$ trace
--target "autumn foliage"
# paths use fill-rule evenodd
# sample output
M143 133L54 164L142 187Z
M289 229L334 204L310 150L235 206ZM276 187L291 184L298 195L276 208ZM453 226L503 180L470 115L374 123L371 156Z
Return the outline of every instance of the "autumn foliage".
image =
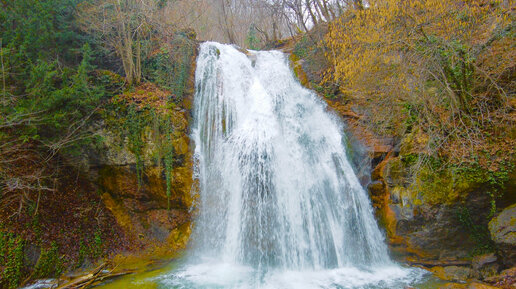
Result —
M498 166L513 162L515 139L514 123L516 119L514 93L515 88L514 5L511 1L497 1L475 0L470 1L412 0L371 0L366 8L349 10L331 24L325 39L327 55L333 65L326 75L326 81L338 84L342 97L360 105L364 110L369 125L380 135L396 135L400 137L413 133L424 143L419 152L420 160L436 157L458 165L465 164L477 164L485 168L496 170Z

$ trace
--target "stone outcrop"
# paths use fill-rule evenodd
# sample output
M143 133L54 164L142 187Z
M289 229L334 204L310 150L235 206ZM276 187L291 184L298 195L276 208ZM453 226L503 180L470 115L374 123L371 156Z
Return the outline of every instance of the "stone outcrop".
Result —
M498 274L500 267L497 256L493 253L476 256L472 259L472 267L477 273L479 278L483 280Z
M104 134L109 141L101 152L98 162L92 166L98 187L98 191L105 205L113 214L117 222L134 243L146 248L150 244L162 244L173 250L186 246L190 232L190 209L193 204L191 192L193 181L192 153L189 149L189 144L187 120L187 110L169 112L178 123L170 140L173 150L173 165L170 170L166 170L161 160L159 144L156 140L156 134L151 127L144 127L144 143L141 168L137 167L136 158L129 148L128 141L115 133L104 129ZM166 174L171 174L170 194L167 193ZM141 182L137 181L140 173Z
M494 276L485 279L485 281L495 285L498 286L508 286L512 285L514 289L516 282L516 267L512 267L512 268L504 270L498 274Z
M493 240L497 245L500 251L501 256L503 256L504 262L506 266L516 266L516 204L515 204L503 210L499 215L492 219L489 223L489 229L491 236Z
M391 153L375 167L372 174L373 181L369 187L371 198L380 222L385 228L393 250L410 261L431 260L455 261L467 258L475 243L464 233L465 228L456 214L463 204L457 201L453 193L454 187L447 187L445 183L449 181L446 175L434 177L433 182L438 183L442 180L444 185L440 186L426 183L424 172L418 175L415 180L411 179L411 173L402 156L395 156ZM463 201L475 210L475 214L471 214L475 222L482 222L483 210L483 205L486 201L481 194L472 193Z
M334 111L345 120L347 130L366 147L367 154L371 162L371 173L370 180L361 183L367 185L378 222L385 231L393 256L399 260L414 265L430 268L451 280L464 281L471 278L483 280L489 280L501 270L513 265L514 245L512 240L514 224L509 216L516 216L511 210L501 214L490 223L491 238L487 227L493 212L493 199L489 196L493 191L485 175L471 175L441 164L427 165L433 160L428 151L430 137L415 125L411 130L398 138L388 138L380 137L366 124L367 116L355 102L337 87L319 87L325 71L331 67L319 59L321 47L316 44L306 44L310 41L299 40L294 45L286 46L285 50L292 53L291 59L293 69L302 84L309 88L315 89ZM504 198L496 202L496 209L507 207L515 202L516 176L513 171L503 193ZM451 288L483 288L481 283L470 285L453 284ZM491 251L496 247L500 248L498 254L489 254L472 257L482 252ZM425 156L426 166L419 163L419 156ZM316 33L315 38L325 33ZM493 247L493 239L497 245Z
M469 268L460 266L453 266L441 267L437 266L439 267L434 267L430 270L435 274L435 276L443 280L450 281L456 281L454 282L467 280L472 278L476 276L473 270Z
M193 53L191 66L183 97L179 103L176 99L172 100L171 93L151 83L145 83L118 97L123 100L116 104L121 112L126 111L129 104L141 115L146 115L147 121L138 123L137 141L141 148L138 157L127 131L132 116L114 115L106 114L106 118L99 120L95 126L91 128L102 141L98 146L85 148L84 155L80 165L88 174L91 182L95 184L105 206L109 209L126 236L130 238L136 250L152 247L164 247L168 253L185 247L191 231L190 221L194 197L191 192L195 185L193 177L192 151L190 147L189 128L194 91L194 80L196 53ZM166 157L170 158L168 168L165 161Z
M449 283L444 285L439 288L440 289L495 289L500 287L495 287L490 285L478 282L472 282L468 284Z

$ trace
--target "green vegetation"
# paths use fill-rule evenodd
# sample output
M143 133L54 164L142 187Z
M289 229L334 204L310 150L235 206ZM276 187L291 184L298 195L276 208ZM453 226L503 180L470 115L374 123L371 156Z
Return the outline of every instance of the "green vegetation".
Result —
M473 221L470 209L466 207L458 207L456 213L459 221L465 230L469 232L471 237L474 241L477 247L473 250L472 255L479 255L495 251L495 246L492 240L491 241L489 230L485 224L479 224Z
M59 253L59 249L56 242L52 242L49 249L41 249L41 254L39 259L34 269L34 274L33 272L35 278L44 278L56 276L59 276L64 270L62 258Z
M408 5L401 0L371 1L369 9L352 9L330 24L330 28L325 37L326 55L331 62L326 75L326 83L336 83L347 100L362 107L367 118L363 120L370 129L381 135L395 135L402 139L416 129L427 138L421 157L441 158L442 162L462 167L475 166L476 162L485 169L492 171L505 162L514 162L514 140L510 117L514 87L509 76L513 68L507 48L514 32L513 17L510 5L502 1L490 1L488 5L480 1L457 1L417 0Z
M154 56L149 57L143 64L143 73L147 76L148 80L156 84L162 88L171 91L170 100L176 103L180 103L185 95L185 90L190 73L193 54L195 49L195 45L185 32L179 32L174 40L167 44L161 47L156 51Z
M118 71L124 59L110 53L104 46L106 40L99 36L98 31L85 29L90 24L82 13L91 7L77 0L41 1L31 0L7 1L0 11L2 94L0 105L0 140L4 145L0 146L0 189L7 190L12 198L6 198L7 206L17 201L24 190L48 192L52 190L50 178L56 173L53 167L63 165L54 163L64 155L75 156L83 152L85 146L93 145L99 140L88 127L103 117L106 105L110 103L112 97L132 88L125 83L121 77L109 71ZM182 102L190 73L195 44L191 32L176 32L168 42L147 38L161 31L148 27L152 32L143 39L134 39L146 47L133 57L140 62L142 77L171 92L169 96L172 104ZM143 155L142 131L143 127L142 118L137 116L140 112L129 108L128 122L131 149L136 156L138 183L142 183ZM28 161L40 164L37 175L34 169L24 169ZM35 201L36 196L24 194L22 204ZM9 182L17 179L15 187ZM8 161L13 158L19 161ZM155 53L157 47L161 50Z
M80 267L84 262L86 258L88 255L88 248L85 244L83 240L80 240L79 245L79 249L77 262L76 267Z
M143 153L144 145L143 141L144 125L144 120L140 114L138 114L134 106L128 106L128 112L125 124L128 130L129 148L132 151L136 158L136 170L138 186L140 188L143 181Z
M2 246L0 250L0 260L5 265L3 271L1 275L0 284L8 288L17 288L20 283L21 283L24 272L24 242L22 238L13 234L5 233L4 231L0 231L0 245Z
M94 241L92 245L91 252L90 256L91 255L93 259L95 259L99 257L101 257L104 252L102 236L101 231L97 230L94 234Z
M100 228L98 228L92 236L85 236L84 239L79 241L79 245L77 261L76 260L75 267L77 268L83 265L87 258L90 260L95 260L99 258L104 256L106 251L105 245ZM52 247L48 254L52 258L46 258L50 260L45 262L45 264L56 264L50 267L57 267L56 271L51 271L49 276L54 276L58 275L63 272L63 264L60 259L56 259L57 253L57 246L55 246L55 243L52 243Z
M90 155L107 146L128 148L130 162L134 162L138 190L157 185L165 191L169 211L179 189L173 186L188 174L177 170L184 159L187 143L183 136L187 130L185 105L196 47L195 32L167 19L189 1L83 0L2 0L0 6L0 216L0 287L15 288L28 277L39 278L56 276L73 266L77 267L106 255L110 249L105 227L95 224L87 228L80 225L72 230L75 243L65 246L61 240L67 233L63 227L47 229L50 218L62 223L47 206L65 211L68 205L56 205L55 198L66 195L71 206L88 205L68 216L84 223L113 218L101 203L102 193L93 200L85 192L97 190L83 176L82 167ZM487 200L482 218L491 219L499 209L497 205L515 168L514 101L514 15L507 1L495 1L385 0L370 1L366 8L358 1L346 8L322 7L313 17L314 30L297 36L291 59L301 68L309 67L311 79L300 75L316 91L332 101L361 108L356 121L380 137L394 137L401 151L387 166L396 186L419 204L440 205L461 204L471 193L480 191ZM284 23L273 19L291 10L276 5L270 13L272 24L253 13L253 24L238 28L238 40L253 50L270 43L282 44L278 37L294 24L305 26L306 11L317 8L300 6L293 10L302 23ZM461 206L456 216L479 245L478 253L494 250L484 223L478 224L472 208ZM41 255L34 268L26 268L24 250L30 246L41 246ZM152 166L164 183L150 184L148 167ZM120 143L106 143L104 128L117 136ZM229 21L223 31L230 38L237 22ZM182 244L189 234L177 233ZM214 1L202 1L202 10ZM238 18L236 10L224 16Z
M142 6L139 1L126 1L124 5L107 0L18 0L1 2L0 15L0 219L0 287L14 288L27 278L40 278L53 277L74 266L82 266L87 259L93 262L113 248L112 240L106 239L106 212L98 194L90 194L91 186L83 177L83 166L89 152L104 149L106 140L99 131L107 128L128 142L115 145L126 146L135 158L137 184L140 188L145 180L145 165L149 158L146 147L149 142L156 143L157 149L152 157L165 172L166 192L169 204L173 189L172 169L178 164L172 142L177 136L178 118L174 109L178 107L186 96L196 47L195 32L162 26L157 12L166 6L166 0ZM33 269L24 263L24 245L41 247L41 256ZM60 222L63 214L75 214L69 216L77 227L70 230ZM118 39L121 22L133 35L128 39ZM99 30L97 16L105 12L111 16ZM67 204L60 204L52 199L67 196ZM93 214L99 224L85 225ZM63 246L62 238L78 241ZM55 212L48 208L63 210Z
M313 46L313 42L311 42L308 36L304 35L299 41L297 41L292 52L298 59L302 59L309 58L309 52L314 49Z
M259 48L260 41L257 35L256 26L253 24L249 27L246 40L246 44L249 49L254 50L258 50Z
M5 2L0 12L2 84L2 95L0 102L0 189L8 194L9 198L4 198L1 205L7 205L19 198L23 198L21 205L36 200L36 196L27 195L24 191L52 191L49 182L50 176L56 172L48 163L60 154L73 155L79 152L81 146L91 141L91 134L85 128L92 119L106 93L102 85L95 83L96 79L92 75L93 69L93 51L85 36L80 34L75 27L73 6L79 2L70 0L48 1L21 0ZM34 163L36 167L28 168L30 162ZM16 180L16 185L10 184L11 180Z
M174 157L172 142L172 140L169 133L168 133L167 138L167 142L166 140L167 145L165 145L165 155L164 159L165 169L166 184L167 206L168 210L170 210L170 201L172 189L172 172Z

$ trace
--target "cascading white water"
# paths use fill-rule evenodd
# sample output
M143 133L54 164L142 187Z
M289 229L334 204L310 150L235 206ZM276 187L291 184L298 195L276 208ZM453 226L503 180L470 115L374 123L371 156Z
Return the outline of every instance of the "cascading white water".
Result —
M161 282L173 288L361 288L365 286L377 286L389 288L387 284L403 284L412 271L398 266L390 260L383 237L374 219L371 205L346 156L345 138L340 120L331 113L317 95L301 86L290 69L287 57L281 51L253 52L248 56L232 46L209 42L201 45L196 71L195 120L192 136L195 142L196 174L200 184L199 200L190 253L184 265L169 275L161 278Z

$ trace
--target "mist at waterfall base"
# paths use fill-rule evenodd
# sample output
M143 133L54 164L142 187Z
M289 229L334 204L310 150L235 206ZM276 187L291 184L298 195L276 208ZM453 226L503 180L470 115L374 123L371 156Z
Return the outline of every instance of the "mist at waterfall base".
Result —
M208 42L201 45L196 72L196 89L192 137L195 143L195 177L199 182L198 200L194 229L187 255L172 272L156 277L155 281L164 288L401 288L419 281L423 271L401 267L390 260L384 238L375 221L371 204L346 156L345 136L341 121L327 110L326 104L311 91L301 86L290 69L287 56L277 51L243 53L232 46Z

